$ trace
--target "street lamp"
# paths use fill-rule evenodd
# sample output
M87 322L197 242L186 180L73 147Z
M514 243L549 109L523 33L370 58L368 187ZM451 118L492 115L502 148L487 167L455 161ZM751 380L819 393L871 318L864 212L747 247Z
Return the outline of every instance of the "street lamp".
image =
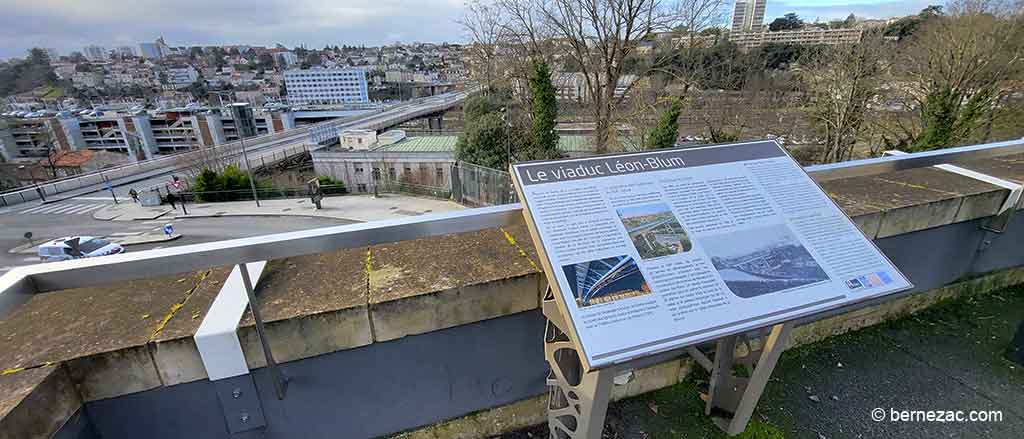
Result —
M248 103L234 103L229 106L238 136L247 174L249 179L250 187L257 207L261 207L255 185L255 181L253 176L244 141L244 138L249 134L250 130L249 122L252 118L251 108Z
M501 118L505 126L505 138L507 158L507 164L510 165L512 164L511 141L511 130L512 126L506 107L501 107L500 112L502 113Z

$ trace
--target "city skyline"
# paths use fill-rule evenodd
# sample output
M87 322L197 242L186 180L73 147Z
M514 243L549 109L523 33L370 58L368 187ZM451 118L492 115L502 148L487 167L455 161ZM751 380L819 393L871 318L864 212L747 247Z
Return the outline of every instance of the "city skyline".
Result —
M169 7L167 3L148 0L133 2L102 0L86 4L64 0L43 0L32 2L0 1L6 13L0 19L0 59L23 57L31 47L55 48L63 56L93 45L109 49L120 46L137 46L142 42L151 42L162 34L171 46L248 45L271 47L278 43L291 47L303 45L312 48L343 44L376 46L401 42L465 42L465 36L455 20L463 14L462 0L415 0L417 7L410 7L409 3L396 0L327 2L318 0L261 0L246 9L194 0L182 0ZM897 1L881 0L860 0L855 3L846 3L835 0L769 1L764 24L788 12L795 12L807 21L843 18L851 13L868 18L882 18L912 14L934 2L926 0Z

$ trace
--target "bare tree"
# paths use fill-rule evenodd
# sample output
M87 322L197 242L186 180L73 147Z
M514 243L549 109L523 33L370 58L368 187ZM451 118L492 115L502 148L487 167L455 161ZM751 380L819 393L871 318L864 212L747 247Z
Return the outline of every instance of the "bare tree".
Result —
M1021 17L1020 3L1006 0L954 0L947 5L949 15L931 20L914 35L903 51L903 74L907 82L899 97L905 107L915 114L906 120L896 119L889 124L883 139L888 147L924 150L953 146L965 142L982 133L996 119L1003 116L1008 94L1012 91L1006 85L1024 74L1024 24Z
M220 172L229 165L238 165L241 152L241 148L238 142L206 147L198 147L187 152L178 155L176 161L179 167L183 168L185 173L193 179L205 170L211 170L216 172Z
M548 26L552 28L561 53L577 67L583 76L589 97L591 114L595 124L594 141L598 152L607 151L612 140L618 108L632 84L626 84L620 89L620 80L624 77L626 60L636 54L639 43L656 32L672 30L678 23L678 16L674 7L658 0L549 0L541 4L541 10Z
M498 74L498 55L506 26L507 19L503 13L501 8L493 2L484 0L471 0L466 3L464 16L456 21L466 33L470 41L467 53L469 57L471 68L471 74L483 82L488 92L495 90Z
M725 0L678 0L676 7L681 33L677 46L688 48L696 48L702 45L702 32L706 30L723 24L728 14L728 6L732 3Z
M870 34L857 44L825 47L819 50L810 61L801 66L798 73L803 82L807 101L804 109L823 144L819 161L825 163L849 160L858 141L865 138L870 102L878 95L882 81L883 57L887 50L881 34Z

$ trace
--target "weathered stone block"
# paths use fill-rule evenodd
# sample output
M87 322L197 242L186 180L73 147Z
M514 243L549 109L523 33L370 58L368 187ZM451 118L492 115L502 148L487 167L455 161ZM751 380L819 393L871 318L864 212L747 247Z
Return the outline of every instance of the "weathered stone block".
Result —
M277 362L287 362L367 345L373 342L366 306L360 306L340 310L267 323L266 330L271 350ZM267 363L254 325L239 327L239 338L249 369L264 367Z
M991 216L996 214L1006 198L1009 194L1009 190L999 190L962 197L962 202L954 222L963 222Z
M644 368L631 370L632 376L624 385L614 385L612 391L612 400L618 400L627 398L677 384L679 380L681 368L681 362L678 358L666 362L657 364Z
M543 395L503 406L475 413L462 417L393 436L394 439L473 439L491 437L512 431L547 422L547 414L546 410L547 396Z
M163 342L151 343L150 347L155 364L162 381L165 386L180 384L209 378L193 338L182 338Z
M874 239L877 235L880 227L883 214L882 212L876 212L872 213L864 214L852 217L854 223L868 239Z
M65 363L72 381L76 383L83 400L87 402L153 389L161 386L160 377L146 346L139 346L73 359Z
M951 198L943 200L905 207L887 210L884 214L876 237L881 238L913 232L952 223L956 218L961 202L961 198Z
M375 341L387 341L410 335L419 334L535 309L538 305L538 294L539 283L536 275L526 275L512 278L439 291L431 293L371 304L370 314L374 330Z
M4 389L0 395L0 439L45 438L52 437L60 428L82 405L82 401L64 368L58 365L38 368L0 377L0 389Z

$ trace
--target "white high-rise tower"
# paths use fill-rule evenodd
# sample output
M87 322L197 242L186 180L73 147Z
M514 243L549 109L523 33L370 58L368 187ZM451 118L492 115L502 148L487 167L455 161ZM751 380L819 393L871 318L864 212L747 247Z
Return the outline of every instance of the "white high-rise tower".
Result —
M763 25L766 6L766 0L736 0L731 29L732 32L743 32L760 31Z

